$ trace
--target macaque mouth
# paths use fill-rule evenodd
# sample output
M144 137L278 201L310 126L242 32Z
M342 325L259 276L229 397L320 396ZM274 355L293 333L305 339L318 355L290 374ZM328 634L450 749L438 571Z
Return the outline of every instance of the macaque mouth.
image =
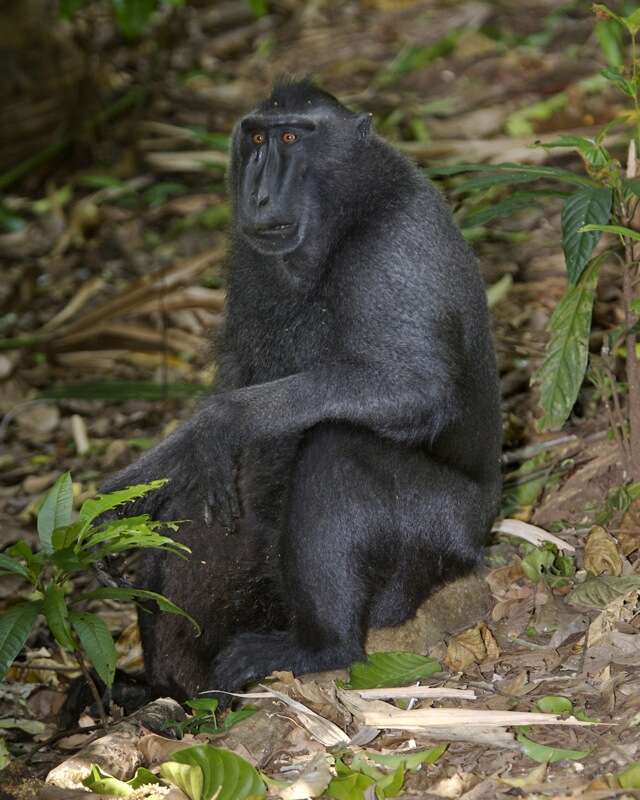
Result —
M297 232L298 224L293 222L270 222L268 223L260 223L250 226L245 226L245 232L250 235L256 236L262 238L282 238L289 237Z

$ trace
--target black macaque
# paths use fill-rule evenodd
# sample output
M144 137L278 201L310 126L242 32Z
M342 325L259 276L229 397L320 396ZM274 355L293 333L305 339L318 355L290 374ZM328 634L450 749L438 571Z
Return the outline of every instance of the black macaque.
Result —
M197 640L186 621L166 614L140 614L147 680L154 689L182 698L206 689L237 690L277 669L300 673L342 667L363 657L367 628L402 624L439 584L474 568L496 512L500 487L501 429L498 380L483 286L475 260L435 187L405 158L372 131L370 115L353 112L308 81L277 84L270 97L238 123L233 134L229 188L233 209L226 319L218 344L218 372L213 393L181 428L107 483L105 491L168 476L167 487L148 496L140 509L162 519L192 519L176 536L194 549L187 562L172 556L144 556L141 579L149 588L164 593L199 619L205 633Z

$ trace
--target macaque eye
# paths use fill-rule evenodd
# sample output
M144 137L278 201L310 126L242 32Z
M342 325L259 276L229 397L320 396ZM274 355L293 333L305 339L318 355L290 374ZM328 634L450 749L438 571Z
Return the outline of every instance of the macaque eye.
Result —
M252 140L254 144L259 146L260 145L264 144L266 140L265 134L261 132L257 132L252 135Z
M281 137L283 142L286 144L291 144L297 141L298 137L295 133L289 132L284 132Z

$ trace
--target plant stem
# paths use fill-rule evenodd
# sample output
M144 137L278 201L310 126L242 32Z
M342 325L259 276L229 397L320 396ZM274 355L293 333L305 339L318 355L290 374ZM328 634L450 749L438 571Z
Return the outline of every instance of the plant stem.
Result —
M636 481L640 480L640 369L636 349L636 334L634 329L639 317L633 310L634 302L637 298L636 284L638 268L635 257L635 245L632 239L624 237L625 265L623 272L623 292L626 334L625 339L627 354L626 368L628 387L628 401L630 432L629 439L631 455L631 480ZM636 178L636 144L633 138L629 143L627 167L627 178ZM633 217L623 199L624 217L623 225L633 228Z
M78 650L74 654L84 677L88 685L99 713L101 726L106 730L107 726L107 716L101 696L91 674L86 665L82 654Z

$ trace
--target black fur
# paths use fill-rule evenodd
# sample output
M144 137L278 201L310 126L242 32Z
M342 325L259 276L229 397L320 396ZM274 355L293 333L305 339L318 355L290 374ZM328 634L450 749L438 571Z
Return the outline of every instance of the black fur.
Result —
M271 97L238 124L234 132L229 187L234 210L226 320L218 346L218 375L213 393L191 419L165 441L110 481L105 490L167 476L172 480L166 489L149 496L144 509L161 518L193 519L177 536L195 551L188 561L161 555L145 556L142 578L147 587L164 593L199 618L205 633L195 640L188 623L174 616L140 614L147 678L156 689L184 697L204 689L235 690L278 669L297 673L342 667L361 657L368 627L397 624L411 617L435 586L474 567L498 507L501 432L497 376L484 292L475 260L437 191L410 162L370 130L370 116L353 113L307 81L276 86ZM284 131L297 134L292 144L282 142Z

